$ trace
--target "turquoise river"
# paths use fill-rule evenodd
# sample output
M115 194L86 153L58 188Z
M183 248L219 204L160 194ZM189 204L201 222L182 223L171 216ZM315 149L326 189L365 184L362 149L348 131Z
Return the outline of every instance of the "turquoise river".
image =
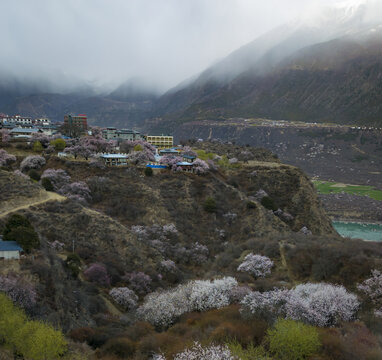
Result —
M340 235L344 237L356 238L365 240L370 241L382 241L382 225L350 222L342 222L334 221L333 224L335 228Z

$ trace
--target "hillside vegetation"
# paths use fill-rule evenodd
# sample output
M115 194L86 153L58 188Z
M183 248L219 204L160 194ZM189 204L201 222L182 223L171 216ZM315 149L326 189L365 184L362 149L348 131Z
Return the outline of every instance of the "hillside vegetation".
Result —
M212 354L229 359L314 359L377 359L381 356L380 339L381 319L373 313L379 306L379 299L368 300L366 285L361 289L356 286L371 276L372 269L382 269L382 249L380 244L340 238L334 230L318 199L314 186L303 172L295 167L283 164L267 150L215 143L198 143L193 147L201 156L214 162L216 168L203 175L165 170L146 177L142 168L131 165L120 168L105 168L86 161L64 160L52 155L46 157L46 162L37 172L41 174L48 169L61 169L75 182L85 182L90 191L90 196L33 203L46 192L39 182L13 172L18 163L0 170L0 185L11 195L3 195L9 214L0 218L0 231L10 227L12 199L19 221L30 224L39 236L40 246L20 260L0 263L0 287L31 319L45 321L65 333L68 348L65 356L77 359L211 359ZM304 295L305 291L332 304L333 313L329 313ZM31 206L17 209L28 195L31 199ZM285 339L283 330L300 335ZM23 292L23 297L12 297L16 288ZM297 343L301 336L305 345Z

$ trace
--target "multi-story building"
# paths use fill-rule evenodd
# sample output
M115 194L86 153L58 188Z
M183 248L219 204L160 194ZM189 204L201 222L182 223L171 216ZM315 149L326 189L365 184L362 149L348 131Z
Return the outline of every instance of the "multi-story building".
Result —
M87 116L84 114L80 114L78 115L65 115L64 118L64 130L67 135L72 136L78 136L82 134L87 131Z
M18 115L10 116L3 114L1 114L0 117L1 122L4 124L8 124L27 125L32 125L33 123L32 118Z
M144 139L144 136L138 132L134 130L124 129L119 130L114 127L108 127L102 131L103 137L108 140L129 140L131 141Z
M151 135L147 135L146 137L146 141L157 147L159 149L173 148L173 136L165 135L157 136Z
M33 121L32 121L35 126L49 126L51 125L51 121L47 118L35 118L37 119L33 119Z

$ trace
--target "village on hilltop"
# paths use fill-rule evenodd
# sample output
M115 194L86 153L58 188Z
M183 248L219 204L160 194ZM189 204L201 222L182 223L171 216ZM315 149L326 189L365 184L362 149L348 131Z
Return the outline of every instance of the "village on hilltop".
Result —
M49 153L56 152L59 157L79 159L94 162L100 162L107 166L125 166L129 164L144 166L152 171L166 169L170 169L174 171L185 171L200 174L204 173L209 169L209 165L203 160L197 158L197 154L190 147L174 146L173 135L145 135L135 130L125 129L118 129L114 127L101 128L88 126L86 114L72 115L65 115L63 123L54 124L47 118L33 118L19 115L11 116L0 114L0 143L4 144L10 142L30 144L34 151Z

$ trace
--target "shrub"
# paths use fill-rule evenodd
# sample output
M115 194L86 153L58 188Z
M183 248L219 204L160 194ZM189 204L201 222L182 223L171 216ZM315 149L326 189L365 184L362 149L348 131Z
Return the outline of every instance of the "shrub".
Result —
M40 141L35 141L33 145L33 151L35 152L39 152L43 151L43 147Z
M109 294L113 299L116 302L120 305L126 310L130 310L136 308L137 306L138 297L136 295L133 291L126 287L120 287L118 288L114 288L110 290Z
M67 267L71 272L74 277L76 277L79 275L81 267L81 260L79 256L75 253L70 253L67 257L65 261L65 264Z
M22 247L24 251L29 252L33 249L39 247L40 243L38 235L35 231L29 220L22 216L18 214L14 214L9 217L6 223L5 228L3 233L5 241L15 241Z
M267 209L275 211L276 209L277 211L277 207L274 202L273 199L268 196L263 196L261 200L261 204Z
M3 342L25 358L38 360L49 359L55 359L64 354L67 348L67 344L62 333L55 330L52 326L36 321L28 321L23 311L15 307L9 299L4 295L0 293L0 332Z
M257 207L256 203L252 201L247 201L247 209L256 209Z
M23 327L18 332L18 337L15 343L19 352L23 354L24 358L28 358L36 360L54 359L59 357L65 353L67 349L67 343L65 340L64 336L61 332L57 331L50 325L36 321L27 321Z
M110 355L111 354L116 356L122 359L126 359L129 358L134 355L136 347L134 343L130 339L121 337L117 338L115 338L109 339L106 343L102 348L102 352L106 355Z
M356 322L354 323L348 323L339 328L335 328L321 329L320 334L320 339L323 348L323 352L327 357L326 358L335 360L340 359L352 359L373 360L382 359L382 351L379 345L378 340L364 324L360 322Z
M64 140L60 138L50 141L50 144L54 147L56 151L63 151L65 149L66 145L66 144L65 140Z
M227 344L228 347L235 358L235 359L246 360L272 360L271 358L267 356L265 349L261 346L255 347L251 342L245 349L239 342L235 341L234 341Z
M43 166L45 165L46 161L44 157L36 155L30 155L32 156L28 156L21 162L20 166L20 170L23 172L27 171L31 169L39 169Z
M21 226L26 227L32 227L32 226L29 220L25 217L19 214L12 214L7 220L3 233L4 237L4 240L7 240L7 236L9 232L10 232L14 229Z
M247 272L256 278L264 277L271 273L271 269L274 264L272 260L265 256L257 255L250 253L245 257L243 262L239 266L237 269L238 271Z
M102 286L109 286L110 284L110 278L107 272L105 265L98 263L92 263L84 272L85 277L89 280L89 281L94 282Z
M28 173L29 177L34 180L37 181L41 180L40 179L40 175L35 169L31 169Z
M47 191L54 191L54 187L53 187L52 183L49 178L46 177L41 179L41 184L45 189Z
M22 247L24 251L28 253L32 250L40 247L40 242L37 234L33 228L25 227L21 226L16 228L12 230L7 235L6 240L11 241L15 241Z
M211 213L212 213L216 212L217 208L216 202L214 198L210 197L208 197L205 201L203 206L205 211Z
M269 349L272 355L281 360L303 360L308 358L314 354L319 350L321 345L319 340L319 336L317 331L314 327L298 322L291 320L285 320L279 319L274 328L268 330L267 334L269 345Z
M153 171L151 167L145 167L145 168L144 172L145 176L151 176L153 175Z

